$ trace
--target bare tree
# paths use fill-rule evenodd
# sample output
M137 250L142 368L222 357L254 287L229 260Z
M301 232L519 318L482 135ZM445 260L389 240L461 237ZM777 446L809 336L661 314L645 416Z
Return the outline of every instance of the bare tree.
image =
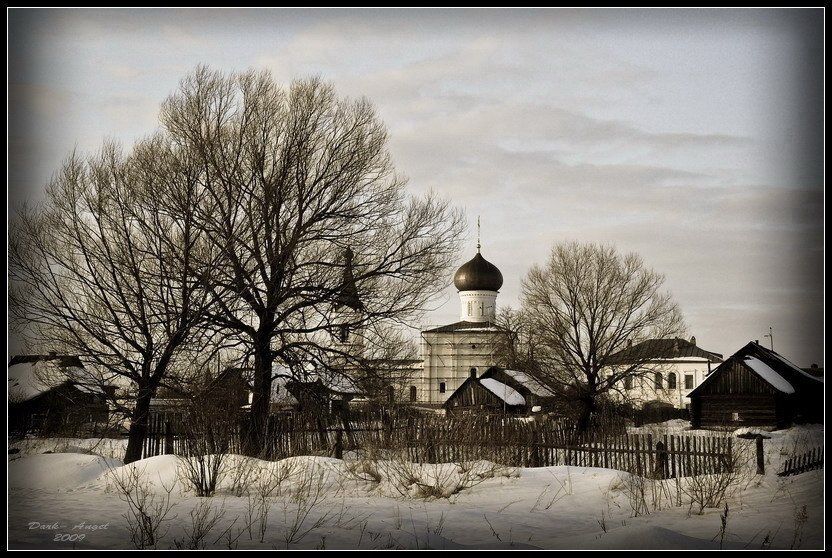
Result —
M564 392L571 392L580 405L579 430L586 431L601 398L608 393L621 390L626 379L643 376L651 372L651 354L630 350L626 359L621 358L621 352L629 346L651 338L665 338L679 335L683 329L681 313L669 294L663 291L664 277L645 266L641 258L635 254L621 255L611 246L573 243L555 245L547 262L530 270L522 283L522 310L535 346L534 360L548 383L560 386Z
M227 76L199 67L163 105L162 122L174 141L190 153L198 154L199 182L206 195L195 214L200 226L223 261L204 283L212 297L211 319L244 347L254 369L252 419L246 447L254 455L262 448L270 401L273 362L284 365L294 373L332 367L334 362L358 358L354 344L332 343L345 332L359 332L385 319L407 324L441 288L457 248L463 217L433 197L409 198L404 188L405 180L396 174L386 149L387 132L367 100L339 100L332 87L316 79L296 81L284 89L267 73L250 72ZM360 304L343 304L344 296L360 298Z
M504 335L498 336L496 341L494 354L497 364L505 368L524 371L545 380L545 375L540 373L539 364L535 357L535 347L534 330L527 316L521 311L506 306L499 310L496 317L496 325L504 331Z
M146 432L150 400L174 369L190 366L202 355L207 330L198 327L208 300L193 273L195 260L204 266L210 261L210 249L201 241L191 208L198 202L193 166L160 135L139 143L127 157L112 143L106 144L98 155L84 159L73 153L48 186L44 202L22 209L9 230L10 307L18 329L34 347L82 357L86 366L73 369L80 384L118 387L118 402L131 417L125 463L139 459Z

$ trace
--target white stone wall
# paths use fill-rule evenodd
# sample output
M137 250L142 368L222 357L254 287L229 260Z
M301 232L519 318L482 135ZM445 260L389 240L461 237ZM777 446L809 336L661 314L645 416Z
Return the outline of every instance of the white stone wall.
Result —
M464 291L459 292L461 308L460 317L461 321L478 322L494 322L496 319L496 298L498 294L496 291Z
M453 392L470 376L472 368L476 368L477 377L489 367L495 364L495 340L502 333L495 328L484 327L478 330L464 330L446 333L422 333L422 344L423 368L421 376L414 382L417 390L417 401L422 403L439 404L444 403ZM444 383L444 393L442 388Z

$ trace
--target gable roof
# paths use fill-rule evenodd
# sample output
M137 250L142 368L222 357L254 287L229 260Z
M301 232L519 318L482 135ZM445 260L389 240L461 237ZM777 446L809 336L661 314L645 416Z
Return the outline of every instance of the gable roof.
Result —
M687 340L679 338L671 338L667 339L650 339L622 350L610 356L610 364L627 364L647 361L680 360L703 360L716 363L722 362L722 355L714 352L705 350Z
M521 394L511 387L492 378L479 378L479 383L489 391L507 404L513 406L525 405L525 399Z
M541 397L552 397L557 395L555 391L548 387L538 380L524 372L497 367L494 366L487 369L481 376L481 378L488 378L502 373L528 390L532 394Z
M688 397L695 395L706 385L710 383L724 371L728 369L736 362L759 377L773 388L781 393L790 395L799 390L823 389L823 379L814 376L799 367L778 353L755 342L750 342L710 373L699 386L689 393Z
M503 332L506 330L492 322L480 322L460 321L454 323L441 326L426 330L422 333L444 333L462 331L478 331Z
M73 379L72 368L83 368L83 364L77 356L49 354L51 355L18 355L10 359L9 366L8 387L9 395L17 402L23 402L35 399L51 391L66 385L72 386L83 392L99 395L104 394L101 387L96 385L83 383Z

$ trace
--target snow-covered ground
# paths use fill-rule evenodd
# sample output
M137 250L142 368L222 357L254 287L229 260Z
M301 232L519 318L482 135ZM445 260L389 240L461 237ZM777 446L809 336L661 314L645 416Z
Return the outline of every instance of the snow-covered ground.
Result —
M174 456L158 456L125 467L115 456L119 441L96 444L75 440L23 442L9 463L9 547L18 548L131 548L127 509L114 480L126 479L134 466L140 474L140 484L148 488L148 503L162 503L170 490L170 510L158 548L186 546L261 548L290 548L581 548L707 549L712 548L823 548L823 489L822 470L784 478L776 476L781 460L794 450L822 443L822 427L800 427L771 433L766 441L767 475L753 477L730 498L726 534L719 537L723 509L706 509L703 514L690 513L686 495L679 507L674 481L663 481L668 498L636 516L631 505L632 483L621 472L594 468L558 467L510 470L484 463L471 464L468 473L453 464L421 467L383 461L362 466L356 462L317 457L301 457L271 463L233 456L228 470L251 471L248 495L236 495L234 474L225 476L215 497L197 499L182 478L180 463ZM445 497L430 497L427 491L395 480L411 475L446 490ZM193 544L195 516L210 519L218 517L208 536ZM270 495L264 495L262 488L275 488L276 479L284 479ZM651 426L660 434L677 425ZM471 486L449 495L459 485Z

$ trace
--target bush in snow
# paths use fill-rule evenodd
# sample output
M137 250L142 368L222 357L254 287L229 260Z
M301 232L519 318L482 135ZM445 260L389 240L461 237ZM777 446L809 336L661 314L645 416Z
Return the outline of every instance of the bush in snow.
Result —
M738 445L731 454L729 463L726 463L721 472L711 474L686 477L681 481L681 492L689 499L691 512L701 515L706 508L721 508L726 500L738 492L744 490L755 476L749 465L748 449Z
M110 471L109 477L121 500L127 504L128 510L123 516L127 521L130 540L136 549L155 549L167 532L168 524L175 517L169 517L174 505L171 501L171 494L175 485L167 486L163 485L161 494L154 491L153 484L145 480L144 469L140 469L136 466L128 466Z
M184 454L180 458L179 465L180 475L194 490L198 497L208 497L214 495L218 483L227 470L225 464L232 442L237 436L241 424L239 406L226 398L206 397L197 397L187 406L182 418L182 428L184 435Z

